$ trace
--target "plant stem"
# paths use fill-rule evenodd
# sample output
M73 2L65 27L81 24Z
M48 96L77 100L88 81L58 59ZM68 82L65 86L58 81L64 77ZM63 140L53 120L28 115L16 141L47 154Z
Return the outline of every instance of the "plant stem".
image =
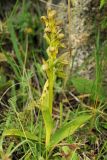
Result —
M52 113L53 101L53 94L54 80L54 74L53 63L53 59L50 59L50 65L49 78L49 110L52 117Z

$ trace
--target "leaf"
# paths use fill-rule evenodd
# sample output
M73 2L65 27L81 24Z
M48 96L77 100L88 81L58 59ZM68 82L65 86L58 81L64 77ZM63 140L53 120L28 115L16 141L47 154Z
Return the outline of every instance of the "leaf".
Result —
M6 75L4 74L5 73L0 70L0 91L4 91L5 90L12 85L12 80L8 80L7 82L6 77Z
M3 134L3 137L10 136L16 136L21 137L32 140L37 141L38 141L38 137L37 137L33 134L27 131L24 131L24 132L18 129L6 129Z
M49 84L48 80L47 80L44 85L43 89L42 94L39 101L40 101L40 109L42 110L46 110L48 108L49 110L49 94L48 87L49 89Z
M70 157L70 160L80 160L80 158L76 152L74 150Z
M31 158L31 152L28 152L25 157L24 160L30 160Z
M68 63L69 58L68 60L69 56L69 52L66 52L64 53L57 58L54 63L55 64L60 63L64 65L67 65Z
M18 42L19 43L17 39L16 35L13 24L12 25L12 21L13 20L9 19L8 24L7 22L9 32L10 32L11 37L11 41L12 41L15 52L17 58L20 65L21 66L23 66L23 63L21 55L19 48Z
M90 94L92 99L94 99L95 101L96 97L101 101L105 101L106 100L106 96L104 91L102 87L101 89L100 85L99 88L96 92L96 84L94 80L90 80L80 77L73 77L71 80L74 86L77 90L79 93L86 94Z
M10 80L6 82L1 84L0 82L0 91L4 91L5 90L12 85L12 81Z
M53 125L53 122L52 117L50 111L50 109L49 106L50 108L49 103L49 98L50 94L49 96L49 90L48 89L49 85L48 80L47 80L44 86L42 94L39 101L40 101L40 108L42 112L43 118L45 124L46 136L46 147L49 143L51 134Z
M16 63L13 57L7 53L4 53L7 59L8 64L9 63L13 70L18 80L19 78L20 80L21 75L20 71L21 73L20 68Z
M100 0L100 8L101 10L104 5L105 5L106 1L107 0Z
M57 71L56 73L57 77L65 79L63 78L66 78L66 74L65 73L61 71Z
M52 136L50 142L49 149L54 147L61 141L71 135L76 131L78 130L76 129L78 129L88 121L92 116L87 113L83 113L85 114L80 115L77 117L72 121L68 122L60 128L57 130L56 131Z

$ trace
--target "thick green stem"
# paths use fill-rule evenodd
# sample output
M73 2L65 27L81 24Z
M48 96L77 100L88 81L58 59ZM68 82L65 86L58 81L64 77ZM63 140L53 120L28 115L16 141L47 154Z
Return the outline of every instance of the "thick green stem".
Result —
M52 117L52 113L53 101L53 94L54 80L54 75L53 64L53 60L54 59L50 60L50 65L49 78L48 76L49 80L49 110Z
M46 110L42 111L42 112L45 125L46 133L46 149L48 146L50 141L50 137L52 132L53 125L52 116L50 114L49 110Z

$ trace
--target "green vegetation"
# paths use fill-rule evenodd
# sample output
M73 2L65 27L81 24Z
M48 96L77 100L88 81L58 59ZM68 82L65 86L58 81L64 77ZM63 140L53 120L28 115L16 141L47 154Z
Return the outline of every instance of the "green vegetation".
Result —
M70 75L70 62L69 51L65 43L64 38L65 36L61 27L62 23L57 18L57 11L50 9L47 10L46 16L43 15L39 2L29 1L27 4L25 0L21 2L17 0L13 6L13 10L8 12L6 10L6 15L2 21L0 21L0 69L0 108L1 106L0 115L0 158L3 160L82 160L107 160L107 139L106 135L107 125L106 110L107 98L106 84L103 86L103 80L105 75L107 56L107 43L102 43L100 34L107 29L106 16L104 16L101 20L100 28L97 33L95 48L92 55L95 65L94 79L89 79L79 76L75 73ZM99 10L103 10L106 5L106 1L102 0L100 2ZM3 15L2 11L0 14Z

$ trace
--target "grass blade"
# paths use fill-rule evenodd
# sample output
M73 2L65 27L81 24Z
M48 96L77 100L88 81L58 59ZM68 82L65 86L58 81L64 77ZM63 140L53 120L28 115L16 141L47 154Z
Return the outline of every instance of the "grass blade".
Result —
M13 56L12 58L9 54L5 53L6 59L7 57L7 62L9 63L15 74L18 79L20 79L21 74L20 67L18 66L13 58Z
M12 41L15 52L17 58L20 65L23 66L23 63L21 55L19 49L18 45L18 41L16 37L15 31L13 26L12 23L11 18L8 22L8 27L11 37L11 41Z

